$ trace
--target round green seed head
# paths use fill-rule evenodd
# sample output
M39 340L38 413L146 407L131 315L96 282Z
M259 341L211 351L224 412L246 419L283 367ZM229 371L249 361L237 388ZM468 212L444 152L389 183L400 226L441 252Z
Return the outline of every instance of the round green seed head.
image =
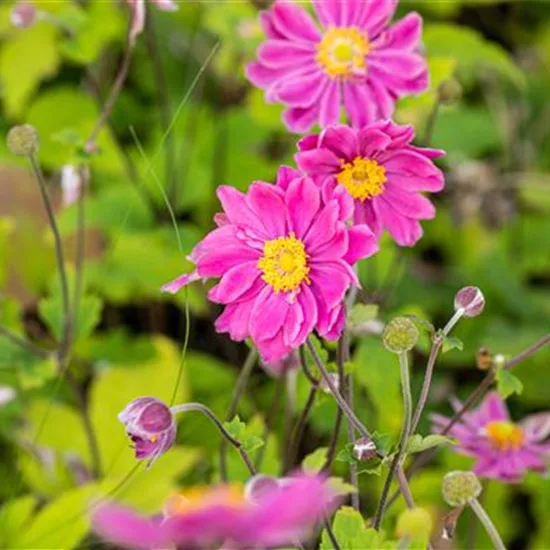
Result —
M384 346L390 351L394 353L402 353L411 350L416 344L419 337L419 333L418 329L412 321L406 317L397 317L390 321L386 326L382 336Z
M7 139L7 143L8 147L12 153L18 156L28 156L37 152L38 148L38 134L35 128L27 123L23 125L15 126L8 132Z
M476 498L481 494L482 488L477 476L473 472L467 471L454 471L446 474L443 480L442 489L443 498L451 507L458 507L466 505L470 501Z

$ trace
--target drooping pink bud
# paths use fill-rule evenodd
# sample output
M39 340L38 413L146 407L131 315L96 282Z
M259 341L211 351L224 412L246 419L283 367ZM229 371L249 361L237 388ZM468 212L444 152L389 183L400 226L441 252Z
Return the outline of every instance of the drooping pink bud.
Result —
M122 412L118 415L118 419L124 424L127 433L134 445L136 460L149 460L149 466L173 445L176 435L176 424L172 412L166 404L153 397L141 397L130 402Z
M466 317L474 317L479 315L483 311L485 304L485 299L481 291L478 287L471 286L467 286L458 291L455 297L454 304L455 310L462 310L462 315Z
M28 28L34 23L36 19L37 11L35 7L32 3L24 1L17 2L12 10L10 18L12 23L15 27L22 28Z

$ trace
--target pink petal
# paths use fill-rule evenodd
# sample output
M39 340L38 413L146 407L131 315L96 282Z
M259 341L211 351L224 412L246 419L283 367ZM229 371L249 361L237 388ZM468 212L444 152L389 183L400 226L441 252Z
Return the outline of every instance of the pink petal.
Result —
M300 139L297 143L297 147L300 152L303 151L319 148L318 147L320 135L316 134L311 134Z
M368 3L368 8L363 16L363 21L361 21L361 26L365 26L372 42L388 23L394 15L398 1L396 0L373 0Z
M325 27L329 27L330 25L339 26L343 24L342 15L342 5L345 3L340 0L313 0L314 9L319 19Z
M440 170L435 166L431 160L416 152L403 149L397 151L386 160L383 163L388 174L397 174L410 175L416 178L436 178L443 182L443 176Z
M298 295L297 299L302 309L304 321L302 324L301 329L293 341L288 344L296 348L304 343L306 338L313 330L318 320L318 314L317 305L313 293L308 285L302 285L300 293Z
M261 44L257 51L258 60L263 66L274 69L294 68L298 65L307 63L313 59L315 55L314 46L307 43L301 43L291 42L284 40L268 40Z
M435 209L431 202L425 197L417 193L411 193L403 191L398 188L387 185L380 199L384 201L401 214L410 218L421 219L433 219L435 216Z
M286 191L293 180L302 176L302 174L297 170L291 167L282 165L277 172L276 185Z
M234 188L229 186L222 185L217 188L217 195L228 218L232 224L247 226L255 231L260 237L267 238L268 236L264 226L258 217L249 207L246 201L245 195Z
M295 155L295 159L300 169L309 175L328 174L338 173L341 168L341 161L333 152L328 149L322 148L300 152Z
M368 55L368 62L369 68L375 68L382 73L390 74L394 78L398 77L403 74L403 78L410 79L415 77L421 74L425 71L426 65L424 58L417 54L401 50L385 49L380 50L374 50Z
M165 11L171 12L176 11L179 9L178 5L172 0L153 0L153 1L160 10Z
M364 201L366 202L355 201L354 220L355 224L366 224L373 232L376 238L379 238L383 229L382 218L378 210L376 200Z
M251 335L249 329L251 312L256 298L250 300L227 305L222 313L216 320L214 325L217 332L228 333L233 341L243 341Z
M423 233L420 224L415 220L404 216L394 209L386 202L376 197L375 199L377 208L380 213L383 227L388 230L393 239L401 246L413 246L421 237Z
M361 156L365 158L375 158L391 144L391 138L385 133L378 129L370 127L366 127L361 129L358 133L359 151Z
M422 18L417 12L411 12L393 25L389 27L387 31L379 37L373 46L380 47L379 44L386 48L401 50L411 50L415 49L421 40L422 30Z
M504 401L496 391L491 391L485 398L481 404L477 412L479 422L483 424L483 425L493 421L498 421L502 420L509 421L509 414Z
M272 85L276 80L280 78L280 71L276 69L270 68L258 62L253 62L246 65L245 72L246 76L250 82L259 88L265 89Z
M266 285L256 299L251 313L250 322L250 329L252 338L257 342L273 338L280 331L287 316L288 311L291 306L287 300L285 293L275 293L271 287Z
M309 228L320 207L321 202L319 190L310 178L302 177L293 181L289 186L286 195L286 200L289 230L293 231L300 240L303 237Z
M550 412L543 412L541 413L534 414L525 418L521 424L525 432L526 438L531 441L540 442L544 440L550 436Z
M320 295L323 297L324 303L329 310L337 306L342 300L347 290L351 284L350 278L341 267L335 262L325 262L318 264L312 264L309 276L315 288L319 290Z
M317 120L319 113L319 109L317 105L306 108L292 108L288 109L283 112L283 121L290 130L297 133L304 133L310 130Z
M318 42L321 38L318 28L306 10L290 2L277 1L273 6L271 12L273 15L273 24L280 33L290 40L299 41Z
M271 338L259 341L255 341L256 344L261 357L265 362L275 362L280 360L287 356L293 349L284 342L283 330L280 330Z
M222 275L220 282L209 291L208 298L215 303L229 304L241 298L244 294L248 292L261 277L261 272L257 266L257 261L253 261L240 264L232 268Z
M257 218L262 220L263 224L270 239L286 235L286 211L284 201L279 193L280 189L273 185L265 183L255 182L250 187L245 200L246 203Z
M276 39L282 39L289 38L285 34L279 31L275 24L274 19L274 14L272 10L265 10L259 13L259 17L260 23L265 34L267 38Z
M317 102L323 91L326 85L326 78L317 68L313 72L299 76L295 78L286 80L277 86L276 92L278 100L292 107L300 107L304 108L312 105Z
M348 250L343 259L349 264L353 265L360 260L369 257L378 252L379 248L378 242L372 230L367 225L356 225L348 229L349 244L348 242Z
M444 186L443 174L441 173L437 176L423 177L419 177L412 175L407 175L390 172L386 172L386 176L389 184L404 191L411 192L426 191L433 192L437 192L442 190Z
M318 139L319 147L329 149L340 159L350 161L359 155L358 141L355 132L348 126L338 125L340 126L329 126L322 132Z
M339 205L334 201L332 201L322 209L314 221L309 230L303 239L306 246L306 250L314 260L315 251L333 238L337 230L337 226L339 211Z
M338 123L340 118L340 83L336 80L331 80L325 89L320 98L319 125L324 128L329 125Z
M183 287L192 282L199 280L200 278L196 271L189 274L185 274L180 276L174 280L166 284L161 287L161 292L165 292L175 294Z
M129 33L131 42L135 42L137 37L143 30L145 26L145 19L146 15L145 0L128 0L131 7L131 24Z
M370 122L378 118L378 113L377 108L368 90L367 86L363 83L344 83L343 88L343 99L346 110L353 126L357 128L361 128Z
M343 257L348 250L349 242L347 229L343 226L338 230L333 238L325 243L316 250L314 256L311 260L311 263L326 262L326 261L337 260Z

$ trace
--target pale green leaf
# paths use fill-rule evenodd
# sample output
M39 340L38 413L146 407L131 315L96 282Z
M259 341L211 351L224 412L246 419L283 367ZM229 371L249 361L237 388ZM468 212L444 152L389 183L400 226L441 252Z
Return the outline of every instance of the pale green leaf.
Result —
M313 473L318 473L322 468L326 462L327 458L328 447L320 447L310 454L305 457L302 463L302 468L306 471Z
M507 399L509 397L514 394L521 394L523 390L523 384L519 378L509 371L502 368L497 370L496 375L497 389L503 399Z
M424 437L419 434L414 434L408 439L406 450L407 453L418 453L437 446L448 444L453 444L456 442L451 438L437 434L432 434Z

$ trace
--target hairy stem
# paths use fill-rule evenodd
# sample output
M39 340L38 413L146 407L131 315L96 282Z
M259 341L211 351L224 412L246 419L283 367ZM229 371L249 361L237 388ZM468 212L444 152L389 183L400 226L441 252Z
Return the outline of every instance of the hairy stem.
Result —
M257 351L253 348L249 352L241 370L226 416L226 421L230 421L235 415L237 411L239 402L246 389L251 373L257 361ZM227 446L228 440L222 440L220 446L219 452L220 466L220 474L223 481L227 481Z
M256 475L256 470L248 455L242 446L241 442L232 436L226 429L223 424L209 408L200 403L185 403L187 404L178 405L171 408L172 413L174 414L193 411L200 412L210 419L216 426L225 440L230 444L238 451L251 476Z
M373 526L377 530L379 530L382 522L393 477L397 469L401 467L401 462L405 455L407 441L410 436L412 408L412 401L408 361L406 352L400 352L399 357L400 371L404 410L404 420L397 452L390 466L389 472L384 484L379 504L377 509ZM402 482L404 476L401 477L402 469L398 474ZM407 498L406 494L403 495Z
M507 550L496 528L487 513L478 500L475 498L468 503L485 529L491 540L497 550Z

